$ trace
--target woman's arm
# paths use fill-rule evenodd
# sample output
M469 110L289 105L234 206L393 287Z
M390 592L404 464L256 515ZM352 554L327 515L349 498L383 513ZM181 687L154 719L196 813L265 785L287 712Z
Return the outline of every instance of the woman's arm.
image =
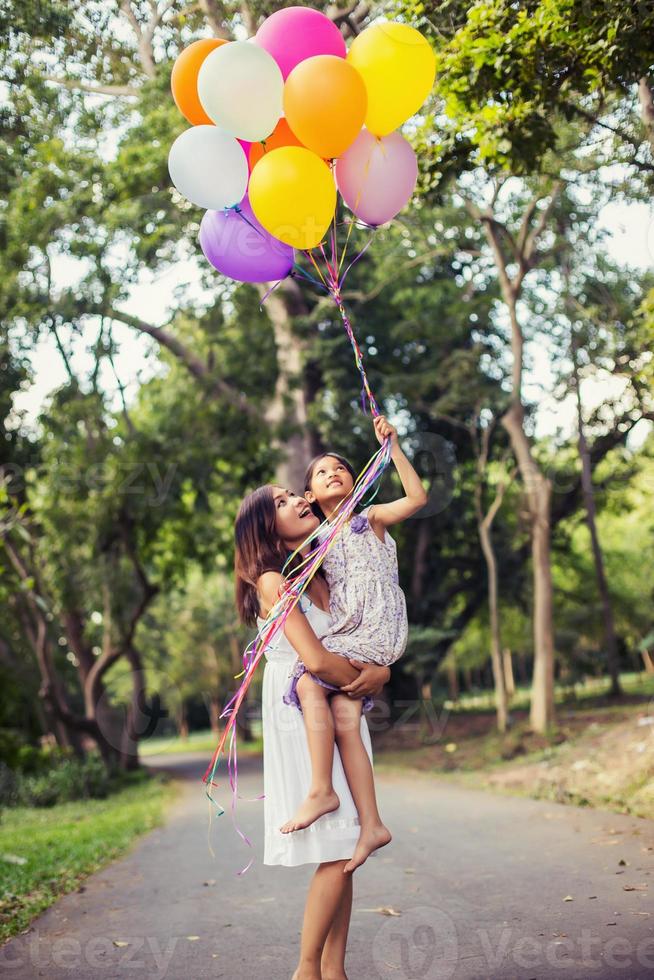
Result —
M427 503L428 497L418 474L400 447L396 429L388 423L384 416L379 416L374 419L375 434L382 445L388 435L391 439L391 456L405 491L405 496L392 502L372 505L368 512L368 519L373 527L384 528L400 522L410 517Z
M342 692L350 694L354 697L361 697L365 695L378 696L390 679L391 672L389 667L370 663L364 663L353 659L349 662L361 668L358 678L351 683L340 688Z
M360 677L360 671L349 663L347 659L326 649L321 643L301 609L296 605L287 617L284 628L285 635L308 670L324 680L337 686L345 686ZM267 607L271 608L279 599L279 588L284 580L279 572L267 571L258 579L258 589Z

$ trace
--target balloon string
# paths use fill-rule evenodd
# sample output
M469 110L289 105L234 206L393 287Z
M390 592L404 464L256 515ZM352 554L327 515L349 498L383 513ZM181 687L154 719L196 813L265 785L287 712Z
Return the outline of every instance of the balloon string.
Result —
M259 236L263 238L265 237L262 231L253 224L246 216L238 204L233 206L233 210L256 232Z
M338 208L338 204L337 202L332 220L330 232L331 244L331 256L332 264L335 269L338 269L338 256L336 230L336 217ZM332 173L335 181L335 162L332 160Z
M329 290L326 284L322 284L295 262L294 268L289 275L293 276L297 275L321 289Z
M313 254L313 251L310 249L305 251L308 256L312 262L322 282L328 290L330 289L317 263Z
M363 174L363 178L357 192L355 203L351 210L355 214L360 202L364 184L368 178L370 168L372 153L372 148L371 148L366 161ZM355 222L350 220L348 230L340 262L338 265L337 274L340 276L342 266L348 247L352 228Z
M343 527L363 498L373 491L372 500L378 492L381 478L390 461L390 438L386 438L380 449L373 455L359 475L351 491L346 495L333 512L287 559L281 571L284 581L280 589L280 597L269 612L254 641L247 646L243 654L243 669L234 679L242 678L240 685L221 713L220 718L228 718L221 738L203 777L207 797L221 816L226 811L214 798L210 790L216 785L215 775L228 738L229 744L227 759L229 784L232 790L231 815L235 829L246 845L252 849L252 842L240 829L236 820L236 801L241 798L238 793L238 768L236 726L238 714L262 656L278 635L284 630L285 622L310 584ZM340 280L334 252L329 263L322 242L320 247L328 274L324 276L311 250L306 251L325 289L330 293L338 308L355 356L355 362L362 380L362 405L364 412L366 396L373 418L379 415L379 408L370 387L363 362L363 358L344 305L340 290L349 269L365 253L373 236L349 265ZM243 876L252 865L253 857L247 865L235 874ZM294 561L308 547L308 553L298 562ZM298 270L306 279L313 280L309 273ZM292 571L286 577L290 564L294 562ZM212 809L210 807L209 828L210 834ZM209 839L209 850L215 856ZM254 799L266 798L262 795Z
M376 417L381 414L368 380L363 361L363 357L342 299L341 290L346 277L350 269L365 253L374 239L374 230L368 241L346 268L345 273L338 279L338 273L326 258L323 242L318 244L325 263L327 271L326 277L322 274L311 249L304 253L308 255L320 277L327 287L336 304L355 356L355 363L360 375L362 383L361 397L362 409L366 413L366 398L368 403L372 417Z
M370 246L376 234L377 228L374 228L372 233L368 241L365 245L349 264L339 281L338 286L339 290L341 289L346 277L350 270L359 260L363 256Z
M265 302L268 298L281 284L287 278L292 274L290 272L287 276L273 284L266 292L262 298L260 302L260 309L262 309Z

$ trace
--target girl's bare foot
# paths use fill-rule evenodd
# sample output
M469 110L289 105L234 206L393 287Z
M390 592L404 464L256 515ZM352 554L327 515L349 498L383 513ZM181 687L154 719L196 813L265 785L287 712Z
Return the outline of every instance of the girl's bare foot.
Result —
M298 809L294 817L280 827L281 833L287 833L307 827L324 814L338 809L340 805L340 799L333 789L329 792L310 793Z
M348 873L353 871L358 867L365 862L368 857L373 851L382 847L389 843L393 837L390 832L383 824L379 824L370 828L362 829L352 858L344 867L344 872Z

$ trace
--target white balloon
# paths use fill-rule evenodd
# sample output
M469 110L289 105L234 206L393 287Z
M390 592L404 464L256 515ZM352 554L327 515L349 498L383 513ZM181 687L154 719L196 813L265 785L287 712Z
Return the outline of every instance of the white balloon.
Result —
M198 74L197 89L201 104L208 116L222 129L236 137L253 142L262 140L271 134L282 113L283 105L283 77L280 69L270 54L262 48L246 41L232 41L215 49L203 60Z
M245 195L249 174L247 160L243 149L234 137L212 125L197 125L182 133L174 142L169 152L168 167L172 182L179 192L192 203L206 209L218 210L238 204Z

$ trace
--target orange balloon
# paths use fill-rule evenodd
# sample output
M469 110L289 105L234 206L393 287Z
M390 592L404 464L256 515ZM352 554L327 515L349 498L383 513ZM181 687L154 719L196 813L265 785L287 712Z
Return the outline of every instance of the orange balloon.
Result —
M214 125L213 120L207 115L200 102L197 91L197 81L198 73L202 63L209 53L227 41L223 39L198 39L182 51L176 60L172 70L171 79L171 87L174 100L180 111L191 124L196 125L206 124Z
M264 154L269 152L274 149L286 146L302 146L301 142L295 135L291 129L286 119L281 117L271 135L263 141L252 143L249 152L249 165L251 171Z
M284 89L284 112L289 125L302 144L320 156L328 159L339 157L354 141L363 126L367 109L367 93L364 81L358 71L342 58L332 55L318 55L300 62L288 76Z

